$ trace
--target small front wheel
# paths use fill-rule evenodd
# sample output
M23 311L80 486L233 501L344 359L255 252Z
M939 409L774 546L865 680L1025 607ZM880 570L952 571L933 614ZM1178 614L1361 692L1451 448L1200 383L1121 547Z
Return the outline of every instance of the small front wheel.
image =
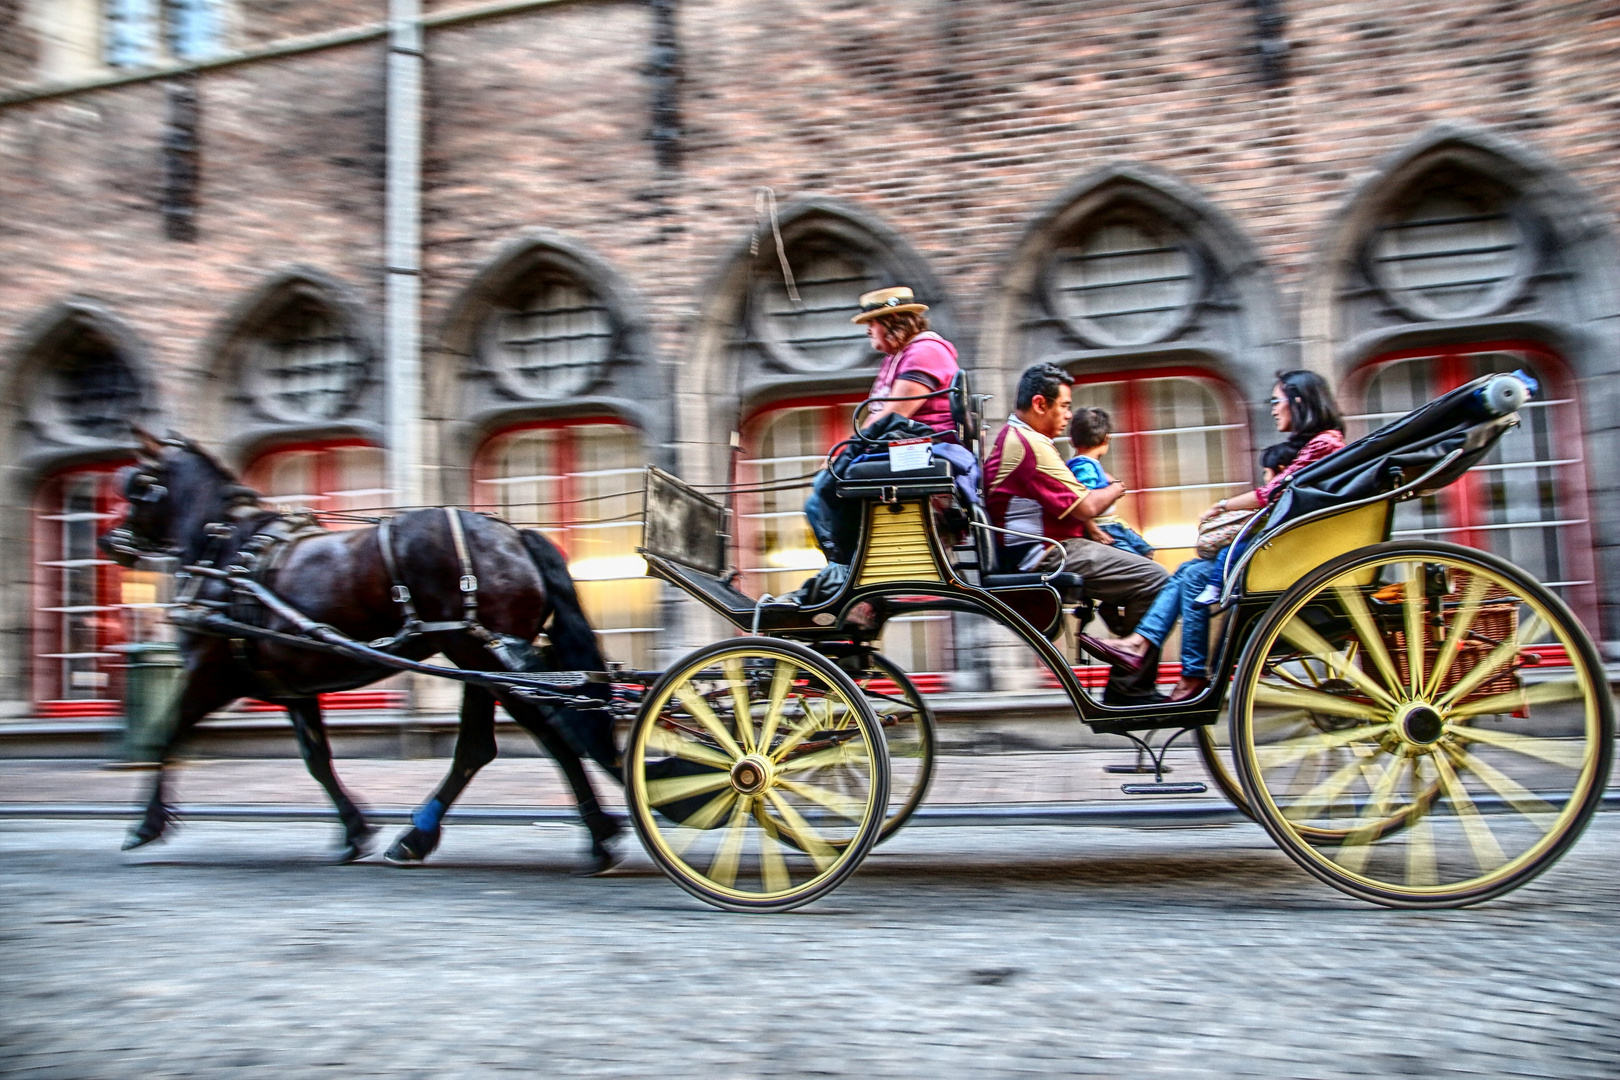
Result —
M742 637L700 649L666 673L649 692L630 731L624 759L628 806L637 832L650 855L682 888L711 904L731 911L783 911L806 904L832 890L853 872L879 838L888 804L889 768L883 728L866 696L837 665L801 645L775 639Z

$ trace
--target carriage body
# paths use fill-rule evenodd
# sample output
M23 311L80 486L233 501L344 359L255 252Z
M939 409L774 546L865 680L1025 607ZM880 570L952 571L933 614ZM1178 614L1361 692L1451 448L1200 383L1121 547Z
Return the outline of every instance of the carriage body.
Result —
M1398 907L1456 906L1502 894L1547 867L1583 829L1606 785L1613 737L1612 700L1593 642L1557 597L1508 562L1455 545L1390 539L1394 503L1439 491L1479 462L1513 425L1527 388L1488 377L1457 390L1299 473L1228 555L1212 643L1210 689L1184 702L1114 707L1088 694L1053 639L1082 584L1073 574L997 573L993 529L938 460L925 469L891 473L881 459L845 470L838 493L865 501L862 537L845 583L833 594L803 605L750 597L736 589L728 566L729 508L655 468L647 471L644 555L650 573L672 583L750 636L698 650L649 689L625 754L632 818L654 858L688 891L724 908L772 911L808 902L836 885L920 802L931 769L932 727L925 701L873 649L887 618L924 609L981 613L1013 632L1041 658L1092 730L1109 733L1195 730L1215 782L1309 872L1354 895ZM951 388L960 441L978 451L974 402L962 378ZM896 773L890 798L891 765L919 754L931 760ZM880 665L898 694L869 689ZM1230 737L1217 740L1210 730L1229 718Z

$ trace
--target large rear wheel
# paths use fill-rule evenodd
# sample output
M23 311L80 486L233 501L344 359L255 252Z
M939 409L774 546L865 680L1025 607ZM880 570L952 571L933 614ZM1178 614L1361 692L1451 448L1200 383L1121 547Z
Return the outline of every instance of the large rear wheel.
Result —
M888 801L889 773L883 730L866 696L834 663L793 642L743 637L700 649L669 670L649 692L629 734L625 755L627 802L641 841L659 866L687 891L713 905L736 911L783 911L808 903L836 887L857 867L879 837Z
M1594 645L1567 607L1539 582L1503 559L1472 549L1434 542L1391 542L1333 559L1287 590L1259 621L1241 658L1230 699L1236 770L1250 805L1266 830L1303 868L1353 896L1396 907L1458 907L1503 894L1545 870L1575 841L1601 800L1610 768L1614 720L1609 688Z

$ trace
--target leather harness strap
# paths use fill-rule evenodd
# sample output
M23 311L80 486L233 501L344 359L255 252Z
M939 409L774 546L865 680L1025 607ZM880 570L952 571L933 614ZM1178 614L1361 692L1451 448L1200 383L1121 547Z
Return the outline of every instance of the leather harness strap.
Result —
M391 518L384 517L378 524L377 538L380 550L391 584L391 596L395 603L399 604L403 612L405 625L401 632L410 632L422 622L415 608L410 588L402 582L392 546L391 529Z
M469 627L477 626L477 595L478 583L464 533L459 508L444 507L461 570L459 588L463 595L464 616Z

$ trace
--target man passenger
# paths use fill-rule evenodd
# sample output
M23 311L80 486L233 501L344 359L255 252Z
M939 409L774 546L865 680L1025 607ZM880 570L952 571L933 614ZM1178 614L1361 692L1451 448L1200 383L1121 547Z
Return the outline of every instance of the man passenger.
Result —
M1086 522L1108 510L1126 491L1121 481L1091 491L1079 484L1053 442L1070 425L1073 377L1060 368L1043 362L1025 370L1018 383L1014 412L997 437L985 468L988 513L994 526L1061 541L1062 549L999 534L1003 569L1031 572L1069 571L1083 576L1082 594L1095 601L1122 606L1124 630L1128 632L1147 610L1169 576L1156 562L1118 547L1086 538ZM1112 705L1154 704L1166 700L1154 691L1158 660L1156 654L1134 671L1113 663L1103 702Z

